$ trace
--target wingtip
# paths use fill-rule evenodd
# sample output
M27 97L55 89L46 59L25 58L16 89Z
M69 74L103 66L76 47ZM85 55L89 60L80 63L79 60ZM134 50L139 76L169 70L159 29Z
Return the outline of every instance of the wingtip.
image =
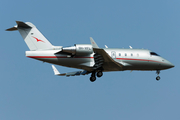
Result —
M98 46L92 37L90 37L91 45L92 43L93 48L100 48Z
M59 75L60 73L59 72L54 65L52 65L52 69L53 69L55 75Z

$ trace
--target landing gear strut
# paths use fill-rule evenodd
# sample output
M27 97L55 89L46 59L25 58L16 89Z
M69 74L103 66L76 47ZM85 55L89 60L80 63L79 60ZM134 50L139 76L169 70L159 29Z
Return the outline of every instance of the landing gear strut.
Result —
M160 75L159 77L160 71L161 70L157 70L157 72L156 72L158 76L156 78L157 81L161 80L160 79Z

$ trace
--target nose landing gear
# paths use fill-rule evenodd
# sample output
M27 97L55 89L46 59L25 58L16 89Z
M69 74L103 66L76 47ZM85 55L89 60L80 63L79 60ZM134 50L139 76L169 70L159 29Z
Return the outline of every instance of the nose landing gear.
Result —
M157 76L156 79L158 82L160 80L160 76Z
M156 72L158 76L156 78L157 81L161 80L160 79L160 75L159 77L160 71L161 70L157 70Z

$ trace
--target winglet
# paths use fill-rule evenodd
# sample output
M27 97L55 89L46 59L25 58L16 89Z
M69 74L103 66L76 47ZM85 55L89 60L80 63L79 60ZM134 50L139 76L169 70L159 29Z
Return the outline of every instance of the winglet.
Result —
M90 40L93 48L99 48L95 41L94 41L92 37L90 37Z
M59 71L58 71L54 65L52 65L53 70L55 75L60 75Z

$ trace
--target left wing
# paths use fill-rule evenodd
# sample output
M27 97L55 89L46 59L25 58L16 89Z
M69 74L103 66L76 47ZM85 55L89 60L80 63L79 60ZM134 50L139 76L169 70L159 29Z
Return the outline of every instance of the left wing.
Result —
M105 70L106 72L106 70L109 71L114 71L119 70L117 71L122 70L123 70L123 64L119 63L114 60L106 53L104 49L94 48L93 49L96 54L98 54L102 56L104 60L103 67Z
M52 67L55 75L62 76L67 76L65 77L73 76L84 75L89 74L89 72L85 70L83 71L79 71L66 73L59 73L59 72L53 64Z
M118 62L117 62L110 57L104 49L99 48L97 44L95 42L92 37L90 37L91 45L92 43L93 50L96 54L100 55L104 58L103 59L104 62L102 66L104 69L104 71L116 71L123 70L123 67L124 65Z

